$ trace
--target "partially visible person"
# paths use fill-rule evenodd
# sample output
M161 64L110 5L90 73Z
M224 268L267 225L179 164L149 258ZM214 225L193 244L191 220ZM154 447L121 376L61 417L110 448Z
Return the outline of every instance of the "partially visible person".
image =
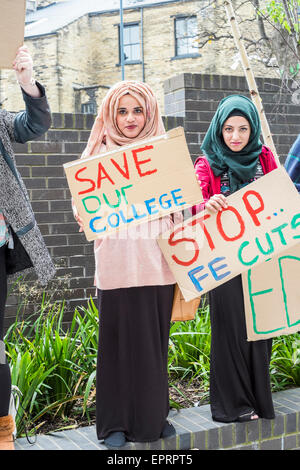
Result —
M290 150L285 162L285 168L287 171L295 186L299 193L300 193L300 133Z
M247 341L242 281L239 275L210 291L209 298L211 325L210 390L210 403L213 420L222 422L249 421L260 418L274 419L274 409L272 399L269 370L272 347L272 339L256 341ZM261 126L259 116L255 106L246 96L232 95L225 98L220 102L201 147L204 154L195 161L195 171L203 193L204 203L193 208L193 214L203 209L216 213L227 207L227 196L275 169L277 165L272 152L266 147L262 145L260 140Z
M13 113L0 109L0 450L14 450L12 433L16 427L12 416L8 414L11 392L11 382L10 369L6 359L4 341L4 314L7 295L7 279L12 278L31 271L35 272L41 284L45 285L55 274L55 269L36 223L27 192L21 177L16 167L12 143L15 142L24 143L41 135L47 131L51 124L51 114L44 87L33 79L33 62L26 46L22 46L18 51L13 65L18 83L20 86L26 108L23 112Z

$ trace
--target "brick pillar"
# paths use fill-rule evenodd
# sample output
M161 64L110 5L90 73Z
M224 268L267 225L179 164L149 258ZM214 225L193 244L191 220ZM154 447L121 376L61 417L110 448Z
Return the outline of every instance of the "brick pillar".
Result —
M238 76L212 75L191 73L183 73L164 81L165 105L165 115L170 116L179 116L184 118L184 128L191 156L194 160L201 152L201 144L216 109L221 99L231 94L241 94L249 97L248 86L245 78ZM284 88L279 79L264 77L266 78L257 78L257 85L271 130L276 148L283 163L288 151L300 132L300 106L292 103L292 93L289 88Z

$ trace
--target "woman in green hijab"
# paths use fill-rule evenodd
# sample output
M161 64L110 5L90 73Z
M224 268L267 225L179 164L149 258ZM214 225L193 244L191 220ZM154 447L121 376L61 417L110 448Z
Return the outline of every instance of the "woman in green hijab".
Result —
M237 276L209 292L211 323L210 403L213 420L224 422L245 421L260 418L275 418L270 384L269 367L273 340L247 341L242 285L241 276ZM201 146L204 156L199 156L195 163L195 171L203 193L204 203L193 208L193 214L204 208L210 212L216 212L227 207L226 197L277 167L273 154L267 147L263 146L260 140L261 128L258 112L250 99L240 95L231 95L221 100Z

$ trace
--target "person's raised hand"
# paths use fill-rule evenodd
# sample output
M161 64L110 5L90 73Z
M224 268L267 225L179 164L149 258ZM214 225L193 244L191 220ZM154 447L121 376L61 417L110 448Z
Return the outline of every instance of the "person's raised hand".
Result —
M13 69L15 70L18 82L22 85L27 86L32 84L33 78L33 61L31 56L28 50L27 46L21 46L18 50L16 57L13 63Z

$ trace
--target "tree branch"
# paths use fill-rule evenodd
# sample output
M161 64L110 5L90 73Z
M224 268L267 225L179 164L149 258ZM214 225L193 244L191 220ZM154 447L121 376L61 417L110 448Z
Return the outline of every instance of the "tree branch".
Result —
M265 16L263 12L258 8L257 9L255 5L256 1L254 0L250 0L248 1L252 4L256 11L258 16L261 16L267 23L271 25L274 30L276 30L279 35L286 45L286 46L293 54L297 59L298 62L300 59L297 49L297 47L295 51L294 49L289 43L286 39L283 33L281 28L278 28L275 24L271 22L267 16Z

